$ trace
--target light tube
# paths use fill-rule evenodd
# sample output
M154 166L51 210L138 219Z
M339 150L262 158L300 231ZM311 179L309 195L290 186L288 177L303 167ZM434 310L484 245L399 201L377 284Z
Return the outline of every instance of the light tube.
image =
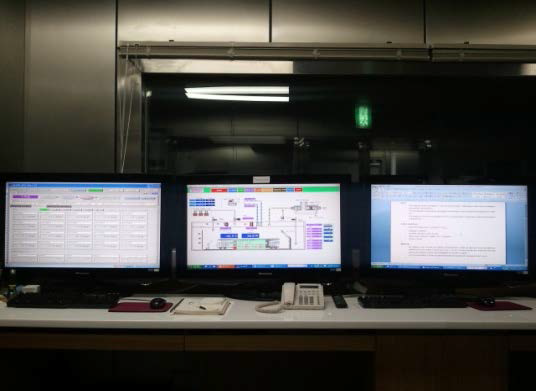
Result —
M220 87L197 87L185 88L186 95L191 93L200 94L221 94L225 95L242 94L249 95L253 94L266 95L289 95L289 86L224 86Z
M248 101L271 102L289 102L289 96L273 96L251 95L230 95L214 94L186 93L186 96L190 99L218 100L229 101Z

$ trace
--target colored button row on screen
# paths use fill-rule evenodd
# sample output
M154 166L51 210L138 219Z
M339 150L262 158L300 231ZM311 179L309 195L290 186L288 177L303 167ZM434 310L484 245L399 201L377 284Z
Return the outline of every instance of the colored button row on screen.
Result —
M289 188L271 188L267 187L257 188L252 188L247 187L247 188L205 188L205 192L207 192L207 189L211 192L214 193L239 192L303 192L303 187Z
M240 269L250 269L257 268L262 269L285 268L297 267L312 268L336 268L340 267L340 264L294 264L290 265L286 264L242 264L240 265L192 265L187 267L190 269Z
M324 239L324 242L333 242L333 226L330 224L325 224L324 227L324 231L323 235Z
M207 187L201 188L193 187L188 190L192 193L197 193L202 191L204 193L216 193L239 192L339 192L340 188L337 186L301 186L299 187L221 187L213 188Z

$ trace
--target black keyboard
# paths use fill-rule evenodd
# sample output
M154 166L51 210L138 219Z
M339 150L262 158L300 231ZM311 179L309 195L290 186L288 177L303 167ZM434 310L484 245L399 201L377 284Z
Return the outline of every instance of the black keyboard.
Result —
M32 293L20 294L10 299L7 303L7 307L26 308L71 308L94 309L106 309L116 304L120 297L119 293L110 293L112 292L102 293L72 292L50 293Z
M396 295L366 295L358 297L358 301L362 307L367 308L463 308L467 307L466 301L455 296L449 295L414 296Z

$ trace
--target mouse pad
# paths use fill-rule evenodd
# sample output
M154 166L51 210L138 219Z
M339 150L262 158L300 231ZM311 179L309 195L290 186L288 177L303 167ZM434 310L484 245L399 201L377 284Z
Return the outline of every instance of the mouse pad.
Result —
M154 309L150 308L149 302L122 302L124 303L119 303L113 307L112 307L107 311L112 312L166 312L172 307L173 303L167 302L163 308L158 309Z
M507 311L514 310L530 310L533 308L522 305L508 301L496 301L494 306L486 306L481 304L477 302L467 302L468 306L478 310L485 311L504 311L509 310Z

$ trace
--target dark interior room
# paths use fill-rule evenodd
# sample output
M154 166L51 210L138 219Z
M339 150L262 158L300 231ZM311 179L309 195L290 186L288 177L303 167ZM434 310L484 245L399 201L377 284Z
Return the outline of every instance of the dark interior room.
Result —
M531 144L536 126L536 1L345 0L100 0L88 1L0 0L0 226L0 354L1 385L19 389L92 389L107 386L138 390L156 387L174 390L323 390L330 388L384 391L510 391L534 389L531 368L536 356L536 258L533 238L536 221L536 158Z

